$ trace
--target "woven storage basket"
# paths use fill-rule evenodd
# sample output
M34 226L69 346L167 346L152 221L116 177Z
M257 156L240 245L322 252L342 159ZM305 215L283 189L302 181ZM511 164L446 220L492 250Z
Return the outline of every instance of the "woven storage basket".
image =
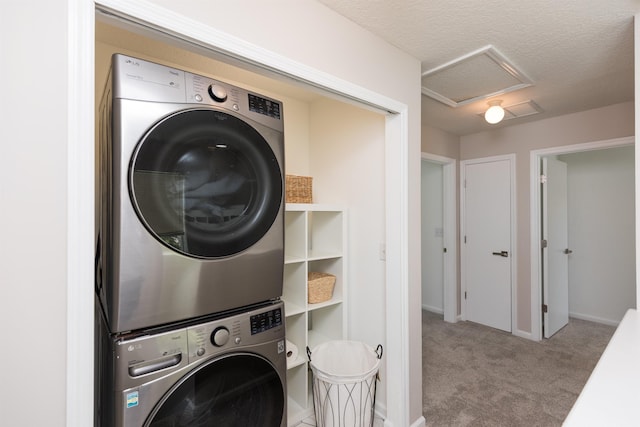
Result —
M290 175L286 175L285 186L285 202L290 203L312 203L312 177Z
M336 279L334 275L326 273L312 272L308 272L308 303L314 304L330 300L332 297Z

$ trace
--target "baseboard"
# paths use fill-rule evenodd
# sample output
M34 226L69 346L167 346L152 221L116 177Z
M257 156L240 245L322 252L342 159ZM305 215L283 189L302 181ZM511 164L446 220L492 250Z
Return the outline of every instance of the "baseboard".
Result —
M422 310L425 310L434 313L444 315L444 310L441 308L434 307L429 305L423 304L422 306Z
M589 321L617 327L621 320L614 320L606 319L595 316L580 313L570 312L568 317L582 320Z
M421 415L415 422L411 424L411 427L425 427L426 425L426 420L423 415L422 417Z
M527 332L522 330L516 329L512 334L519 337L534 341L537 341L533 336L531 332Z
M599 323L611 326L617 327L620 321L616 321L608 319L605 319L594 316L571 312L568 317L572 318ZM534 341L538 341L534 337L531 332L516 329L512 334L519 337Z

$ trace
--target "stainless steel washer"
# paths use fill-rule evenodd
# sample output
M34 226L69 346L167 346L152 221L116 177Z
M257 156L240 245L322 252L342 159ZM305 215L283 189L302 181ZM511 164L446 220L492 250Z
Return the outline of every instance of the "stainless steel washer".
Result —
M111 353L113 374L104 376L112 379L110 398L102 401L102 426L129 427L150 427L247 426L286 427L286 369L284 307L282 301L218 319L211 319L203 323L185 325L167 330L150 330L141 335L114 339L111 344Z
M97 210L99 216L96 273L96 289L112 333L121 333L207 315L279 298L282 294L284 251L283 175L284 147L282 104L276 100L206 77L116 53L112 59L112 67L101 104L98 183L100 187Z

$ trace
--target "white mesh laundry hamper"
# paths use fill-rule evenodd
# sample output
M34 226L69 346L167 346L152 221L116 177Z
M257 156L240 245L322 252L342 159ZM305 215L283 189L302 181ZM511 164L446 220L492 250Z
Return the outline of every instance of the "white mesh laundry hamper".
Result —
M307 351L313 376L313 397L316 422L318 427L371 427L373 424L377 375L383 350L380 344L375 351L369 346L363 343L354 341L330 341L316 346L311 352L307 346Z

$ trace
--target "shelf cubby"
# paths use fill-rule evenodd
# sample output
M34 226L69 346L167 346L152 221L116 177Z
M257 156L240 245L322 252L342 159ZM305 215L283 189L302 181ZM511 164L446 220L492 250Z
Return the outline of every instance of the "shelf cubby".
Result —
M297 360L288 362L287 379L288 405L288 424L294 425L313 413L313 403L311 391L312 381L306 350L307 346L311 349L325 341L346 339L346 256L346 215L344 210L336 206L313 204L287 204L285 214L285 255L283 299L285 303L285 317L287 332L287 339L297 346L299 354ZM313 271L333 274L336 278L332 299L320 303L308 304L307 275Z

